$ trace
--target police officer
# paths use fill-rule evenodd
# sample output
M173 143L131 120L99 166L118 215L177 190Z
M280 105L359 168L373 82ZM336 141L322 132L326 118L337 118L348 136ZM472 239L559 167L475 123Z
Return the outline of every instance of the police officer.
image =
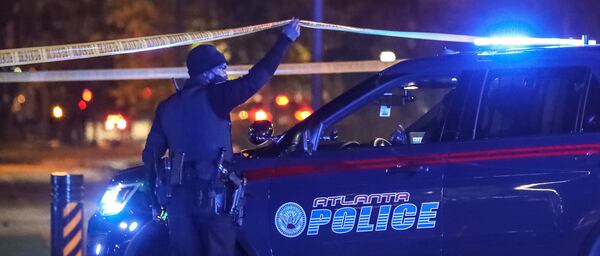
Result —
M235 251L236 229L232 219L223 208L223 193L227 188L219 178L215 163L221 150L225 149L224 160L230 160L232 153L230 130L230 111L247 100L269 81L290 45L300 36L299 19L293 19L290 23L284 27L282 34L267 54L249 70L248 74L238 79L228 80L226 72L227 64L225 58L213 45L201 45L194 48L187 57L187 67L190 78L183 89L177 92L159 104L152 127L147 139L142 158L152 185L155 178L154 173L156 162L167 152L175 159L182 159L182 167L181 185L172 186L172 196L167 205L169 237L172 251L177 255L233 255ZM173 165L180 164L175 161Z

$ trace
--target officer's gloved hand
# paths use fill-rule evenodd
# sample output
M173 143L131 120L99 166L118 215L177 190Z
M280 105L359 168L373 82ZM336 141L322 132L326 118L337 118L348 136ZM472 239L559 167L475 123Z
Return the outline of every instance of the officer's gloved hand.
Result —
M296 18L292 18L291 22L284 27L282 33L286 35L287 37L293 41L295 41L300 35L300 28L299 24L300 20Z

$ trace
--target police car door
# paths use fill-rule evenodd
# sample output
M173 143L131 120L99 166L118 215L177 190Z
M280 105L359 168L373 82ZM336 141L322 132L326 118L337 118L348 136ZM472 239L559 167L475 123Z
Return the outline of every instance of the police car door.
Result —
M590 182L590 167L585 159L596 137L576 133L578 119L580 122L587 82L590 78L588 69L580 67L555 67L551 68L533 68L489 69L484 86L472 94L471 107L464 111L461 118L465 121L455 136L466 140L455 145L456 150L448 155L448 166L444 181L444 202L443 219L447 220L444 227L444 255L577 255L579 248L577 232L570 231L584 228L582 217L597 211L590 202L598 196L582 193L598 185Z
M319 140L314 140L315 146L305 140L305 146L314 150L299 157L291 157L279 161L271 181L269 212L273 221L270 234L272 253L276 255L380 255L387 254L400 255L441 255L442 224L439 219L442 177L445 168L443 154L446 149L438 143L445 116L459 80L454 76L444 76L402 80L375 91L370 95L342 108L312 129L305 132L304 138L315 137L317 133Z

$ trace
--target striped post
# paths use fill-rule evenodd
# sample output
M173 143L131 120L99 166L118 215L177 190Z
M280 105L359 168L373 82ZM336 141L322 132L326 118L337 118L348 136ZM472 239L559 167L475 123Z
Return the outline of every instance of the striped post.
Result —
M79 256L83 255L84 246L83 243L83 204L81 203L83 195L83 175L71 175L64 173L52 173L51 178L52 185L51 228L51 246L52 256Z

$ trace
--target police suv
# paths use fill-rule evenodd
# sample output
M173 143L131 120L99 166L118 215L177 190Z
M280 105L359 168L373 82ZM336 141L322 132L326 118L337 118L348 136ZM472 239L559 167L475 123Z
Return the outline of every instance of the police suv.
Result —
M322 107L305 120L278 136L268 136L259 146L236 155L234 169L242 172L247 181L243 224L240 228L238 246L242 255L600 255L600 48L590 45L574 47L541 47L454 54L401 62L372 76ZM140 226L152 219L149 190L143 181L142 166L123 171L112 180L101 201L97 213L89 220L88 255L120 255ZM154 246L166 246L164 235L152 237Z

